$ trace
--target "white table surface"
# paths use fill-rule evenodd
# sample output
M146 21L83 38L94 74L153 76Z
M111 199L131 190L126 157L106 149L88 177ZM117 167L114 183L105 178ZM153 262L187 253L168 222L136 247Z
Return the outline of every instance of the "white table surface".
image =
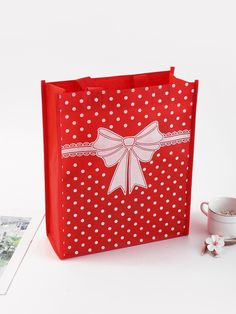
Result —
M235 313L234 303L236 274L234 268L236 249L227 247L224 254L221 258L214 258L208 255L203 256L199 254L201 242L206 236L203 219L196 213L192 218L191 236L145 245L62 261L58 260L45 236L44 225L39 231L13 282L7 295L0 297L1 313L100 313L159 313L189 313L190 308L192 313Z
M236 145L235 138L236 96L235 81L236 73L235 12L234 1L122 1L37 1L22 0L2 3L0 14L0 175L0 215L33 213L44 210L44 195L40 79L59 80L88 76L100 76L151 71L168 69L172 65L176 66L176 75L191 80L198 78L200 82L198 103L190 236L62 261L57 258L45 235L45 224L41 226L6 296L0 296L0 313L15 314L79 313L83 314L150 313L215 313L235 314L236 246L225 248L223 257L216 259L208 255L200 256L201 243L207 235L205 218L199 211L199 203L214 196L236 196Z

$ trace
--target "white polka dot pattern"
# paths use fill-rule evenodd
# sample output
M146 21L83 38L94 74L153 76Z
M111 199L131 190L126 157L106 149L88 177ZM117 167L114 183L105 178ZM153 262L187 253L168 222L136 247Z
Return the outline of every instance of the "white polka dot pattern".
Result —
M154 153L150 162L146 163L140 162L141 168L146 179L147 189L136 185L131 194L124 194L120 188L109 194L107 192L116 167L114 166L106 167L103 160L96 156L96 152L86 153L81 156L73 155L73 157L61 159L62 187L62 215L63 251L64 257L70 257L130 246L188 234L190 202L193 143L193 138L189 141L174 145L164 145ZM167 134L181 130L190 130L194 134L194 127L196 100L196 84L183 81L173 77L172 82L168 84L139 87L127 89L92 89L86 92L81 91L62 94L59 100L60 114L60 120L61 146L71 144L75 146L79 143L83 143L92 149L92 144L96 140L98 128L106 128L124 137L132 136L139 133L146 126L154 121L158 121L161 132Z

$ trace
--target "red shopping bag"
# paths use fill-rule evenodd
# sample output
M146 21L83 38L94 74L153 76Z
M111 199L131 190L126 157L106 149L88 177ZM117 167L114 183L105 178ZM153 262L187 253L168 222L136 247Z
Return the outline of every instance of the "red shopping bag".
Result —
M189 222L196 105L198 86L198 81L188 82L174 77L174 67L170 71L99 78L84 78L76 80L46 83L42 80L42 93L44 136L46 211L47 234L57 254L62 259L72 257L187 235L189 231Z

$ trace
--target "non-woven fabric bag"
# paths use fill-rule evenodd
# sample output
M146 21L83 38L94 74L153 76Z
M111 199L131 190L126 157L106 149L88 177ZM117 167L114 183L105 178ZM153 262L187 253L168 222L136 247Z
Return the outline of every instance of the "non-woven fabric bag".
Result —
M190 206L196 106L198 87L198 81L188 82L174 76L173 66L169 71L98 78L87 77L71 81L49 82L42 81L42 92L44 139L46 208L46 218L47 234L55 251L61 259L120 248L187 235L189 231Z

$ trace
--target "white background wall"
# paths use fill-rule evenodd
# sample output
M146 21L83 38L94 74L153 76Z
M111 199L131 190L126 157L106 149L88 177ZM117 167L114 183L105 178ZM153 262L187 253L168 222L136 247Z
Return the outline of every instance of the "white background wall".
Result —
M23 213L44 210L43 161L40 80L55 80L72 79L84 76L100 76L152 71L169 69L171 65L176 66L176 75L189 80L200 79L199 91L193 186L191 235L187 238L178 239L61 262L57 260L45 237L44 226L39 232L7 296L0 298L0 313L92 313L190 313L234 313L235 267L236 247L227 248L225 256L220 259L199 256L200 243L206 236L205 220L199 212L199 202L213 196L225 195L236 196L236 143L235 139L236 99L236 36L235 1L156 0L136 1L127 0L71 1L48 0L34 1L0 1L0 196L0 214Z

